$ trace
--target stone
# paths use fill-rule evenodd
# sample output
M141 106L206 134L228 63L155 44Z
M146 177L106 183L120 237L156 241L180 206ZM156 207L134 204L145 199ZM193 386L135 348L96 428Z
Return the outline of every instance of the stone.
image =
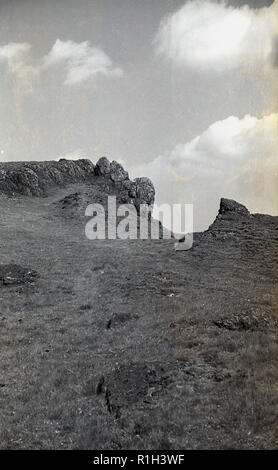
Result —
M229 212L234 212L239 213L243 215L248 215L250 214L247 208L243 205L231 199L221 198L220 203L219 214L223 214Z
M129 176L128 172L122 167L122 165L115 161L112 161L110 165L110 179L115 182L120 182L126 180L128 180Z
M135 178L134 180L136 187L136 197L139 202L140 200L140 204L146 204L151 205L154 203L155 197L155 189L152 182L149 178L145 177L141 177L139 178Z
M109 160L105 157L101 157L96 164L95 169L95 174L98 176L106 176L110 174L110 164Z
M94 176L95 165L90 160L82 159L76 161L63 159L57 161L29 162L6 162L0 163L0 193L10 196L16 194L31 196L42 196L46 195L49 188L57 186L62 187L70 183L90 182Z

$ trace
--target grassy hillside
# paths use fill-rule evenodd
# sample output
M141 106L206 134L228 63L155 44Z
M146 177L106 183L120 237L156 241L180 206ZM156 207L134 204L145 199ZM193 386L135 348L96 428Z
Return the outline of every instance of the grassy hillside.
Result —
M173 240L106 240L88 241L85 236L85 222L79 203L71 205L70 216L64 216L60 201L77 192L83 202L87 191L92 191L92 183L80 182L59 189L53 187L44 198L26 196L0 197L0 348L0 445L2 449L76 449L142 449L277 448L278 390L277 286L278 236L278 219L270 216L252 215L225 207L207 232L195 234L193 249L175 252Z

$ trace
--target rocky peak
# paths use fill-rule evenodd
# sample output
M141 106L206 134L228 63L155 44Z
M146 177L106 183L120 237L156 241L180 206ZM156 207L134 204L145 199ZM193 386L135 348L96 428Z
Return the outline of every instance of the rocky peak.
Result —
M219 214L224 214L228 212L234 212L239 213L243 215L248 215L250 214L247 208L243 205L231 199L221 198L220 203Z

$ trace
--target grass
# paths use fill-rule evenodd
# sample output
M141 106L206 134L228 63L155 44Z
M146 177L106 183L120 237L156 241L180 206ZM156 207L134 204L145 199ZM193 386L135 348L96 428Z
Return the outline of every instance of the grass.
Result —
M45 199L1 199L2 218L0 222L1 264L14 263L35 270L40 276L32 283L0 287L0 371L0 443L2 449L108 449L196 449L201 448L238 449L277 448L278 349L277 328L277 220L273 218L231 216L217 220L209 232L196 236L193 249L188 252L174 252L172 241L88 241L84 234L85 220L76 221L58 214L54 202L71 193L82 190L82 186L74 186L55 193Z

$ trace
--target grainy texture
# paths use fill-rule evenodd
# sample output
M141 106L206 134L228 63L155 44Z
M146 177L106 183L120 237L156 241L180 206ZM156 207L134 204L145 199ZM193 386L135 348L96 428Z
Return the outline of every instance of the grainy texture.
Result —
M79 183L49 190L44 198L22 196L12 197L1 196L0 243L1 280L9 265L10 278L18 275L19 282L5 284L0 282L0 447L8 449L97 449L240 449L277 448L278 390L277 286L278 236L278 218L250 214L235 203L221 203L220 213L207 232L195 234L193 248L189 251L175 251L173 241L87 240L84 233L86 220L82 212L89 194L103 199L112 188L104 177L98 177L98 184ZM33 272L32 279L25 274Z

